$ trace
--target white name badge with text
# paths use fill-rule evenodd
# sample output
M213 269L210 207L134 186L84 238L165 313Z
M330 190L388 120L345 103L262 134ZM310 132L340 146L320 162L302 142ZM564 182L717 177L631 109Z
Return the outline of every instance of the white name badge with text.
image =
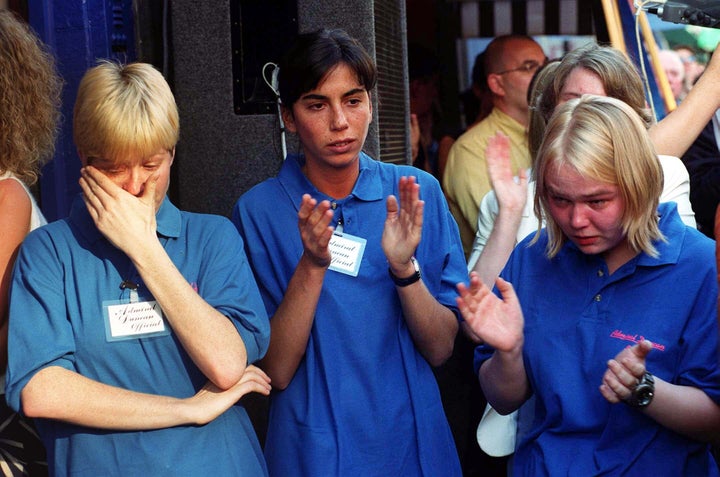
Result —
M340 234L334 233L330 241L329 246L331 254L331 263L328 269L341 273L355 277L358 275L361 262L366 244L366 239L346 234Z
M129 303L125 301L104 301L103 306L105 318L106 340L111 341L134 339L143 337L162 336L171 334L169 328L166 324L161 307L156 301L146 301Z

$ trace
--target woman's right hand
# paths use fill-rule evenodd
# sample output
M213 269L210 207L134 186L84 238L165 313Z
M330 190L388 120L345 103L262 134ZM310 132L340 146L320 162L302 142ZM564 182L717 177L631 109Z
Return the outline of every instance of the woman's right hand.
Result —
M519 181L515 179L512 169L510 153L510 140L506 135L498 131L495 135L489 138L485 152L489 179L498 201L499 209L520 214L523 210L527 199L527 172L523 169L518 171Z
M204 425L215 419L227 410L244 396L252 392L256 392L268 396L271 390L270 379L264 371L253 365L248 365L239 381L229 389L225 390L220 389L209 380L193 397L184 400L189 407L192 422L198 425Z
M520 304L511 284L501 278L497 278L496 285L501 293L502 300L495 295L487 286L483 284L476 272L472 272L470 278L470 287L460 282L457 286L459 294L457 301L458 308L468 326L477 337L500 352L511 352L518 351L522 346L524 338L523 333L524 320Z
M298 225L304 249L304 254L315 266L326 268L331 264L331 253L329 247L329 243L334 230L332 226L330 226L333 216L329 201L325 200L318 204L316 199L312 198L309 194L304 194L298 215Z

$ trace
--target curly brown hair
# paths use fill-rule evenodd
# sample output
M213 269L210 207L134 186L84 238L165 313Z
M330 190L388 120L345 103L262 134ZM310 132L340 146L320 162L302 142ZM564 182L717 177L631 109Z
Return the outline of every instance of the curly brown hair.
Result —
M10 10L0 10L0 172L11 171L30 186L36 182L41 168L53 155L60 114L59 109L62 86L62 81L57 73L53 56L25 22L19 19Z

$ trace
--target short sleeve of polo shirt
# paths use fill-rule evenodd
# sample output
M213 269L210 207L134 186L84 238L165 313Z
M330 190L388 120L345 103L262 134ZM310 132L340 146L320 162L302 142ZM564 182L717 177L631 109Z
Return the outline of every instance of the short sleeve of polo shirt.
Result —
M469 280L467 269L457 224L450 211L438 182L431 176L423 171L412 171L418 176L418 180L421 185L421 196L425 203L425 219L423 224L422 239L416 251L420 264L427 272L423 278L426 285L437 301L454 312L458 320L463 320L457 308L456 299L458 295L456 285L461 282L467 284ZM411 175L409 171L404 174Z
M66 318L67 310L66 306L63 270L57 257L51 238L43 227L27 236L21 247L15 263L10 294L8 350L9 363L6 378L6 398L9 405L16 410L20 411L20 393L32 376L41 369L50 366L58 366L74 371L75 338L70 321Z
M717 282L717 273L712 263L701 263L695 261L696 265L692 266L693 258L681 256L680 261L685 260L689 262L683 269L686 273L696 275L685 278L678 277L677 289L669 292L678 294L678 298L683 297L692 298L693 302L681 335L679 359L673 384L692 386L703 390L715 402L720 405L720 351L718 335L717 306L718 287ZM714 245L701 236L701 243L689 243L686 249L691 254L705 249L705 256L711 255L710 250ZM685 292L686 286L690 285L694 288ZM702 254L696 254L695 258L701 258Z
M254 277L245 253L243 240L231 222L225 218L218 218L217 224L207 236L212 238L206 240L202 249L202 259L201 274L198 284L198 291L205 301L231 320L242 338L246 348L248 363L252 363L262 358L267 350L270 332L267 314Z

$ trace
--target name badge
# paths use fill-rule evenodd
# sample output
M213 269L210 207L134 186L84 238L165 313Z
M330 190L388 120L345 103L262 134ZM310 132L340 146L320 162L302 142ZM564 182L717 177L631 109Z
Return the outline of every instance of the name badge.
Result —
M161 306L155 301L129 302L123 301L104 301L103 305L105 320L106 337L107 341L115 341L169 335L170 330L165 321Z
M331 254L331 263L328 269L341 273L355 277L358 275L360 266L366 243L366 239L346 234L340 234L334 233L329 243L329 247Z

